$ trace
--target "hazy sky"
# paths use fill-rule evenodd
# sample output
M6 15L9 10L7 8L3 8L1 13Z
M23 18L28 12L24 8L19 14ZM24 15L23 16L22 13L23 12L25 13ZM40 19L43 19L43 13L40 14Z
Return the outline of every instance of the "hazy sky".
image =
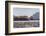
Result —
M25 16L23 15L27 16L31 16L37 12L40 12L39 8L13 8L13 15L16 16Z

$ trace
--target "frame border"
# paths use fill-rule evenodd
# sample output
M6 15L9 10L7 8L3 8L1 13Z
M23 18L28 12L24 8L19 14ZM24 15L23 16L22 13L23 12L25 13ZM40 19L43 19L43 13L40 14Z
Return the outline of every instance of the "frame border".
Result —
M5 1L5 35L13 35L24 34L31 34L35 33L33 34L38 33L44 33L45 31L45 3L35 2L26 2L22 1L24 2L21 1ZM32 4L42 4L43 6L43 31L38 31L32 32L28 32L16 33L9 33L8 30L9 30L8 25L8 12L9 14L8 9L8 4L9 2L12 3L21 3Z

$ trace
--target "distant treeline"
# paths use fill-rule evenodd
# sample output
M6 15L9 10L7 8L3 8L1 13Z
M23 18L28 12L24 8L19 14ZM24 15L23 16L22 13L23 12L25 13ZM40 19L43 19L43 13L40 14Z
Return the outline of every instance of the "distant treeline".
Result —
M13 17L14 21L20 21L18 20L22 21L25 20L23 21L28 20L38 20L40 19L35 19L31 16L32 17L24 16L13 16L14 18Z

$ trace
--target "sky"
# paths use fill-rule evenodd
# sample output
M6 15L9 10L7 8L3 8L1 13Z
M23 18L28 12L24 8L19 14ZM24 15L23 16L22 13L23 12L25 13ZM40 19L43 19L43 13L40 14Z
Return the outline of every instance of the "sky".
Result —
M38 12L40 12L39 8L13 8L13 15L16 16L32 16L34 14Z

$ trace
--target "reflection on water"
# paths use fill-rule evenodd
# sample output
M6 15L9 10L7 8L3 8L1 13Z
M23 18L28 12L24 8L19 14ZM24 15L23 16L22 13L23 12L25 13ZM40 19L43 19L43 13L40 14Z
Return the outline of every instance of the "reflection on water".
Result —
M39 21L37 20L33 20L29 21L14 21L14 28L21 28L32 27L39 27Z

